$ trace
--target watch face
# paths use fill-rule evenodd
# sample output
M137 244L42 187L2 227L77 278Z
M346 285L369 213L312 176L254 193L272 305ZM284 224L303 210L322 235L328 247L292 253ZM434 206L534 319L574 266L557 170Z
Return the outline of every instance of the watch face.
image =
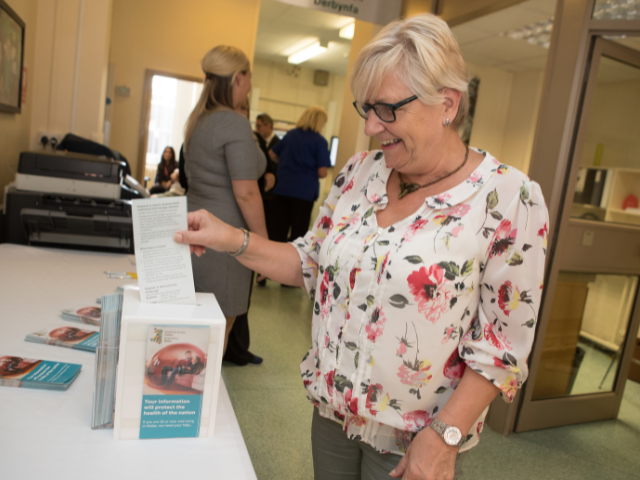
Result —
M445 430L443 437L445 441L448 445L454 446L458 444L462 439L462 435L459 429L455 427L449 426Z

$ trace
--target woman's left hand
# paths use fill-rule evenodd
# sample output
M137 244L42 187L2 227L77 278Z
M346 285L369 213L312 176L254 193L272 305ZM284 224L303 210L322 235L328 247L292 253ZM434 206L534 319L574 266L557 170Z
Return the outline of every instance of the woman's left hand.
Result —
M413 440L396 468L390 473L391 477L407 480L450 480L454 478L455 466L458 452L458 448L446 445L440 436L432 429L427 427L420 431Z

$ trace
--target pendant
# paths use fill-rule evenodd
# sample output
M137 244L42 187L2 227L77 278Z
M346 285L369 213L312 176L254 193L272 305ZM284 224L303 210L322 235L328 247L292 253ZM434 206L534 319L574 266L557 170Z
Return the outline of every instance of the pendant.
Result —
M403 181L400 181L400 192L398 196L399 199L401 199L405 196L418 190L420 187L418 184L414 183L407 183Z

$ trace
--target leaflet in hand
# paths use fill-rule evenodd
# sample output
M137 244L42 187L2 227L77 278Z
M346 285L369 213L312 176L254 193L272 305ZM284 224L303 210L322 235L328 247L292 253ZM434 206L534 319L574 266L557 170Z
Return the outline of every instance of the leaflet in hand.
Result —
M196 304L195 291L189 246L176 243L173 239L175 233L181 230L187 230L187 208L186 197L167 197L151 199L132 200L132 213L136 261L141 301L147 303Z
M81 350L95 353L99 337L99 332L89 330L85 330L71 326L64 326L48 330L42 330L29 334L25 337L25 341L59 346Z
M46 389L51 390L67 390L82 368L83 365L60 362L26 358L15 356L0 356L0 386Z
M62 318L66 320L74 322L100 326L101 312L101 307L97 306L86 306L77 308L62 310Z

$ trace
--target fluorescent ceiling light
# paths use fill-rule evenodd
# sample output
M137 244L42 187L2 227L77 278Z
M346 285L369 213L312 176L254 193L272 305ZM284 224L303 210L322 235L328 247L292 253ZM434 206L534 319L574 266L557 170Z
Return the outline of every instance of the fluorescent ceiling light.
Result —
M609 0L605 3L597 4L594 9L593 19L600 20L606 20L610 19L619 20L640 20L640 0ZM552 17L548 20L527 25L516 29L501 33L501 35L516 40L522 40L526 41L530 44L540 46L544 48L549 48L554 18Z
M343 27L339 30L339 36L342 38L349 39L353 39L355 27L355 23L350 24Z
M288 63L297 65L306 61L323 53L328 50L327 46L322 46L320 42L318 41L299 51L291 55L287 59Z
M309 36L301 38L294 43L290 44L287 48L281 51L280 54L284 56L288 56L292 55L302 49L319 40L319 38L314 36Z
M609 0L605 3L597 4L594 9L593 18L599 20L611 19L620 20L640 20L640 0Z
M545 21L530 24L516 29L501 33L501 35L516 40L523 40L532 45L536 45L548 49L549 47L553 25L553 16L551 18Z

